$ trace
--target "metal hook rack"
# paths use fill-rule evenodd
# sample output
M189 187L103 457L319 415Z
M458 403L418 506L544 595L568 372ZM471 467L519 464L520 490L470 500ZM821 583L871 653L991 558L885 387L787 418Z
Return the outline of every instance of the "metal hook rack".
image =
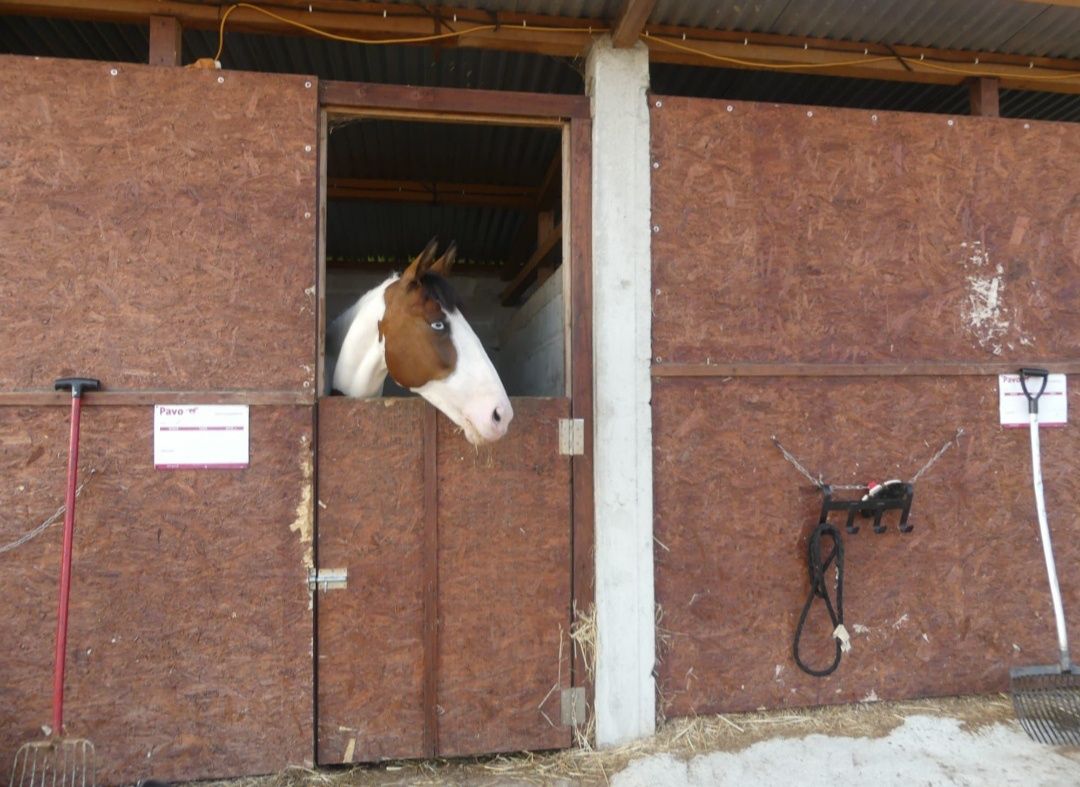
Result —
M829 513L835 511L847 512L845 528L849 534L859 533L859 526L855 524L855 517L858 512L863 518L873 517L873 530L877 535L883 533L888 529L882 521L885 511L900 510L899 530L903 533L910 533L914 526L908 521L914 493L914 487L912 483L894 480L870 487L866 495L856 499L833 499L833 486L824 483L819 487L823 495L822 509L818 519L819 523L827 523Z

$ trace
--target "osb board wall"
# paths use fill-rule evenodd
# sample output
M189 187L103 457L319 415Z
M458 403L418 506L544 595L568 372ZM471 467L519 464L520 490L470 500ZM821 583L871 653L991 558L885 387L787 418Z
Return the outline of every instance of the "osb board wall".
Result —
M150 776L168 781L267 772L310 761L312 733L311 607L305 580L311 553L311 413L305 407L260 407L251 409L251 465L243 471L156 471L152 463L152 412L150 407L88 407L83 410L79 476L86 485L77 501L65 707L68 733L89 738L96 745L101 784L129 783ZM62 522L0 558L0 595L5 601L0 636L0 773L8 774L18 744L41 737L40 725L49 723ZM68 433L66 408L0 408L0 543L8 543L48 518L63 504Z
M656 589L662 611L658 691L669 715L1006 690L1011 666L1055 663L1056 639L1035 514L1027 429L1002 429L997 422L997 380L991 376L946 378L800 379L657 380L654 386ZM896 531L897 514L886 514L889 530L878 536L866 520L857 535L846 536L845 620L854 645L831 678L813 678L799 671L790 653L797 620L809 589L806 561L807 538L820 513L821 495L777 450L769 438L773 434L811 471L838 485L912 476L960 427L966 432L916 484L909 535ZM1042 460L1049 518L1070 630L1080 632L1080 481L1075 470L1080 437L1073 427L1043 430ZM801 650L805 663L822 668L832 661L831 627L818 599L808 621ZM1080 405L1076 378L1071 378L1070 411Z
M318 594L319 761L324 764L423 756L426 719L433 719L432 739L439 756L459 756L511 750L555 748L570 745L570 730L560 724L561 689L570 686L570 458L558 455L557 420L570 412L567 399L512 399L515 417L508 436L494 445L474 449L447 418L438 416L435 440L436 541L429 538L430 521L425 504L425 404L420 399L363 401L335 397L319 401L319 567L349 569L349 587ZM437 635L435 663L424 663L424 571L432 557L437 575ZM435 678L434 708L425 707L424 677ZM434 556L425 552L437 542Z
M0 64L0 230L0 312L0 390L49 389L55 376L93 373L110 389L228 389L313 390L315 358L317 91L313 80L305 77L2 56Z
M1010 665L1052 663L1055 638L1035 520L1026 432L1001 429L997 422L997 380L993 376L840 378L776 376L653 380L657 600L662 609L658 690L668 715L1004 689ZM748 104L653 97L653 370L671 363L798 363L1052 361L1075 358L1076 290L1080 271L1080 137L1070 125ZM774 434L814 471L837 484L910 477L960 426L967 433L916 486L912 535L863 533L847 538L846 617L854 648L831 678L812 678L799 672L790 654L795 626L808 589L805 541L820 511L820 496L768 439ZM1070 619L1077 623L1080 577L1075 576L1075 441L1070 428L1045 433L1044 456L1051 519ZM802 652L810 664L827 664L832 653L819 601L808 622Z
M842 362L1075 358L1076 323L1073 306L1080 294L1080 140L1075 124L741 103L655 96L651 102L654 317L652 354L663 362L755 361Z
M423 408L428 405L420 398L364 401L332 396L319 401L318 558L322 568L348 568L349 587L318 593L318 762L322 763L361 762L400 757L421 757L424 753L424 499Z

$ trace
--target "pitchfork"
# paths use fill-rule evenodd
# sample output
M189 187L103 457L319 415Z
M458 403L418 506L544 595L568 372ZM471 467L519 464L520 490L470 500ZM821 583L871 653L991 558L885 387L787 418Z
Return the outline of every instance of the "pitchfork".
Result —
M87 739L64 737L63 714L63 698L69 599L70 594L80 415L83 391L97 390L100 385L98 380L86 378L66 378L55 381L55 390L71 390L72 398L63 545L54 671L53 712L52 725L45 740L25 742L16 753L12 771L11 787L53 787L60 784L66 787L93 787L96 783L96 756L93 744Z

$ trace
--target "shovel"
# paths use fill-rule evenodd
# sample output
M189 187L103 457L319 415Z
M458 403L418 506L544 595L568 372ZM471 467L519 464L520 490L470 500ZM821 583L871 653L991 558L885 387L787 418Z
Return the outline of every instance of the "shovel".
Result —
M96 757L93 744L86 739L66 737L63 724L63 700L68 614L70 592L80 417L82 392L99 389L99 381L86 378L65 378L55 381L55 390L72 390L72 401L63 548L54 668L53 713L52 727L46 739L24 743L17 751L12 768L11 787L52 787L57 784L69 787L92 787L96 782Z
M1015 710L1022 726L1031 739L1044 743L1060 745L1080 745L1080 670L1070 662L1065 619L1046 515L1041 468L1038 417L1038 401L1047 386L1048 372L1043 369L1024 368L1019 371L1021 384L1028 402L1034 488L1041 541L1049 580L1059 647L1059 664L1014 668L1010 670L1010 688ZM1028 377L1041 379L1041 386L1034 396L1027 388Z

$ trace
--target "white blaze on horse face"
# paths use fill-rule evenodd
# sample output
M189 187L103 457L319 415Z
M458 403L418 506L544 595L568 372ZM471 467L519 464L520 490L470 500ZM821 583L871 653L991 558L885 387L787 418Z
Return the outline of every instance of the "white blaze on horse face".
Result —
M446 314L457 355L454 371L444 379L432 381L413 390L440 410L464 431L469 442L475 445L496 441L505 435L513 416L513 411L501 380L475 332L460 313L455 310Z

